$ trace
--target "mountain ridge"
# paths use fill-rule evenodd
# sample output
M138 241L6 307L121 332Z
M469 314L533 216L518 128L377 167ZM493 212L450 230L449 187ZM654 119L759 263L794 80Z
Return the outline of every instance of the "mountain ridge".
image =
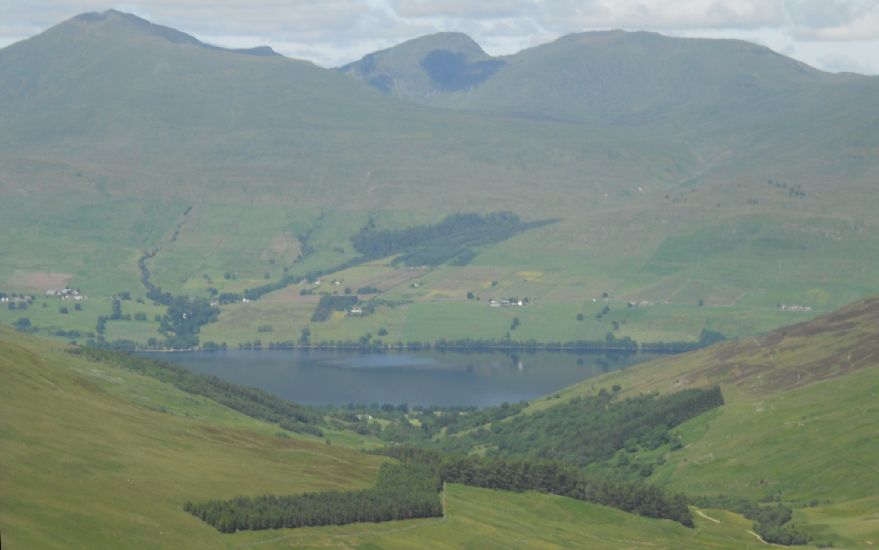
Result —
M642 341L695 339L703 326L733 336L781 325L790 317L774 308L776 303L803 303L821 312L878 290L879 260L858 253L877 244L875 176L879 173L879 79L815 74L761 47L618 31L574 36L516 55L499 68L471 39L459 34L437 34L391 52L416 69L428 104L386 94L346 74L282 56L253 56L201 46L196 40L113 12L69 21L0 51L0 185L4 197L0 212L10 225L35 229L24 238L10 232L0 237L0 291L28 292L46 271L70 274L70 281L104 303L83 317L45 318L55 330L90 332L116 292L142 289L136 259L159 248L148 263L156 284L166 292L207 297L210 288L229 295L281 280L283 273L325 272L354 258L350 238L372 220L383 230L435 223L452 213L514 211L526 222L557 217L561 221L480 251L474 263L498 272L500 292L546 300L563 313L524 313L517 337L544 341L603 338L613 326L594 318L590 298L607 293L619 300L656 303L655 314L670 319L675 331L660 330L647 312L620 313L618 334ZM480 305L463 297L478 290L449 280L448 306L456 312L447 324L420 323L422 332L393 334L400 339L503 337L509 324L501 312L470 330ZM403 306L387 315L409 316L438 305L427 291L413 307ZM259 337L236 326L209 339L239 343ZM742 55L717 69L718 53L731 47ZM673 308L690 304L697 322L683 323ZM539 285L523 286L518 271L543 274ZM729 320L719 305L741 307L743 320ZM146 322L136 339L144 343L157 326ZM319 338L360 338L348 328ZM288 322L275 328L275 337L299 330ZM579 313L592 320L566 324ZM292 302L282 307L307 309L308 304ZM424 61L439 46L446 52ZM444 266L437 277L453 276Z
M193 36L173 28L163 25L154 23L135 15L114 9L109 9L102 12L90 12L77 15L58 25L73 24L80 24L96 26L103 25L125 25L146 34L161 38L173 43L193 45L204 48L260 56L281 56L269 46L258 46L247 48L226 48L202 42Z
M424 59L433 52L413 51L409 41L345 66L339 70L368 82L381 91L410 101L447 108L533 114L575 120L599 121L632 120L637 122L667 111L666 119L681 114L711 116L738 105L747 105L793 94L804 94L804 87L819 85L841 85L852 81L872 79L862 75L826 73L764 47L740 40L667 37L654 32L613 30L576 33L508 55L484 58L498 64L492 73L463 89L413 88L404 84L425 78ZM372 56L379 55L387 62L382 66L376 66ZM763 112L770 114L778 107L774 104ZM709 95L708 101L700 104L707 90ZM736 107L733 116L743 109Z

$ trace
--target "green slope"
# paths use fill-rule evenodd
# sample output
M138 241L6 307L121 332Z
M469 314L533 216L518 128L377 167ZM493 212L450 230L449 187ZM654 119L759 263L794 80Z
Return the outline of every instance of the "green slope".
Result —
M514 113L521 115L620 125L637 124L641 132L681 132L694 137L706 133L717 140L721 131L734 140L743 129L767 131L777 135L786 131L776 126L782 120L788 124L801 117L822 117L830 112L857 103L861 112L875 118L876 78L859 75L825 73L763 47L743 41L675 38L647 32L602 31L567 35L555 41L490 60L475 44L461 48L467 37L444 34L423 37L368 56L339 70L364 81L389 83L382 91L412 101L457 109ZM468 62L445 68L449 74L458 69L463 80L473 63L495 61L495 69L480 80L459 90L436 82L430 90L412 89L404 83L431 78L430 56L441 52L460 53Z
M277 430L205 399L185 394L168 385L118 369L72 357L44 341L24 337L6 328L0 328L0 486L0 520L5 548L112 547L122 543L130 547L215 547L223 539L213 530L181 510L184 502L193 496L215 498L230 494L256 494L370 486L381 459L311 438L292 439L274 436Z
M671 392L682 388L721 384L726 405L677 427L684 448L672 451L666 447L639 458L661 463L650 480L692 495L727 495L758 499L778 496L795 508L794 520L818 542L833 542L845 547L869 546L879 535L877 518L879 482L876 472L879 443L875 435L876 404L879 382L879 298L871 298L809 322L780 329L763 336L718 344L708 349L641 365L637 368L607 375L561 392L561 400L619 383L627 394L651 391ZM532 405L534 410L554 405L557 400L542 400Z
M697 515L695 529L689 529L670 521L645 519L600 506L544 494L495 491L456 485L447 485L444 496L446 516L440 519L416 520L375 525L357 525L272 531L261 533L238 533L229 537L231 543L245 548L252 544L274 548L362 548L366 549L453 548L540 548L544 549L583 548L615 549L622 548L744 548L762 546L748 531L750 523L735 514L712 510L706 511L717 523Z
M270 547L422 547L453 548L465 546L496 547L527 542L542 548L566 547L587 540L596 547L616 547L621 540L637 547L734 548L753 540L742 517L720 512L721 525L697 516L695 530L670 521L648 519L577 501L534 493L514 494L450 485L445 494L446 517L438 520L416 520L369 525L239 533L224 536L181 509L185 500L362 487L372 484L382 458L307 438L277 437L272 426L241 415L208 400L179 392L170 386L103 363L92 363L70 355L56 345L0 327L0 520L5 548L129 547L133 548Z

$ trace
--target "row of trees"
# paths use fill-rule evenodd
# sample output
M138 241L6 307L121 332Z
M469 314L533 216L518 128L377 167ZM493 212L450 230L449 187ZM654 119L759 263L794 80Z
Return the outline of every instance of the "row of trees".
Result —
M693 524L686 497L678 494L669 494L658 488L639 482L627 482L591 479L578 467L557 461L545 460L514 460L467 455L444 454L439 452L411 447L391 447L383 452L405 463L429 464L436 468L443 483L455 483L492 489L515 491L537 491L576 499L612 507L643 516L670 519L689 527Z
M494 489L517 491L537 491L608 506L646 517L670 519L689 527L694 524L684 495L670 495L658 488L648 484L590 479L577 468L557 461L508 460L496 458L478 458L471 455L443 460L441 468L441 476L444 481Z
M465 265L474 255L472 247L488 245L505 240L525 230L551 223L547 221L524 223L513 212L496 212L483 216L474 213L449 215L438 223L391 230L377 230L371 221L351 238L354 247L366 260L386 257L399 254L397 261L409 265L437 265L452 261L457 265Z
M655 448L671 441L669 430L687 420L724 403L719 387L706 389L689 389L663 396L647 395L618 400L613 392L601 391L598 395L578 398L529 415L517 415L504 422L496 422L456 437L437 440L437 444L448 451L467 452L476 447L489 447L489 454L507 457L556 459L575 465L582 466L610 459L620 449Z
M284 429L321 435L318 426L323 423L322 416L314 409L288 401L258 389L243 386L222 380L216 377L192 372L182 367L167 362L90 347L71 349L70 353L82 356L94 361L106 362L171 384L181 390L191 394L207 397L251 417L283 424Z
M330 491L283 496L240 497L225 501L217 500L200 503L186 502L184 509L223 532L311 526L338 525L359 522L373 522L441 516L444 511L438 494L445 482L509 491L538 491L613 507L642 516L670 519L689 527L694 526L685 496L670 495L660 489L643 484L588 479L578 468L560 462L490 459L474 456L454 456L410 448L396 447L385 452L400 460L400 464L382 464L376 485L369 489L357 491Z
M149 251L145 251L138 261L138 266L141 276L141 282L146 290L146 297L155 302L164 305L169 305L173 297L170 293L164 292L152 281L151 274L146 264L147 260L154 257L157 253L159 249L154 249Z
M253 530L348 524L358 522L374 522L442 516L443 512L439 494L442 485L436 468L430 465L411 462L404 464L382 464L375 487L357 491L329 491L283 496L240 497L225 501L218 500L201 503L186 502L185 510L225 533L241 530Z
M301 276L286 273L278 280L245 290L242 294L236 293L224 293L219 295L220 304L237 302L244 298L255 300L268 293L305 280L311 280L358 265L364 262L405 252L397 261L412 265L436 265L454 260L456 264L463 265L475 255L470 247L485 245L507 239L522 231L552 222L546 221L523 223L514 213L502 212L481 216L477 214L457 214L449 216L438 224L417 226L399 230L377 231L372 220L351 238L354 247L361 255L323 270L313 270ZM304 257L314 252L307 243L311 231L299 236ZM147 274L146 281L150 280L144 262L140 262L141 272ZM377 289L366 287L363 295ZM145 255L143 260L153 256Z
M678 353L706 346L718 340L694 342L668 342L640 343L628 338L617 338L589 341L585 340L562 342L539 342L535 340L487 339L441 339L434 341L387 342L379 338L362 337L358 340L332 340L310 341L311 333L308 329L308 337L302 338L297 342L291 340L267 342L256 340L239 344L239 349L292 349L298 346L311 348L382 351L392 350L401 351L420 351L427 350L469 352L503 351L515 351L530 353L541 351L556 352L604 352L629 354L638 352L663 353ZM333 311L343 311L354 305L362 306L363 316L373 313L376 306L386 302L372 300L364 302L354 301L332 300L319 307L311 320L316 321L328 319ZM225 343L208 341L201 344L201 350L214 351L229 348ZM357 298L354 296L325 296L329 298ZM383 336L381 328L377 336ZM174 347L165 342L167 347Z

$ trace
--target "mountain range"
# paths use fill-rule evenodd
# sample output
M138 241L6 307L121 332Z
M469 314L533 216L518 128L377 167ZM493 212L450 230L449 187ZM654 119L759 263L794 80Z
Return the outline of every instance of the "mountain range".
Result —
M98 297L140 288L136 259L146 251L158 250L150 265L162 288L176 293L203 294L210 287L237 292L281 277L281 267L296 272L330 268L354 257L350 237L370 220L387 229L434 222L453 212L512 210L527 220L556 219L560 221L482 250L475 264L507 269L511 288L518 272L542 273L546 300L566 302L578 287L580 300L606 292L619 298L766 309L788 301L826 310L879 290L879 261L867 252L879 246L875 213L879 205L879 77L821 72L761 46L734 40L684 39L643 32L604 31L576 34L508 56L492 58L465 34L443 33L415 39L334 70L279 55L269 49L230 50L207 45L184 33L114 10L77 16L0 52L0 212L19 232L0 236L0 287L8 291L45 290L40 272L53 273ZM745 333L780 325L781 318L759 314L728 330Z

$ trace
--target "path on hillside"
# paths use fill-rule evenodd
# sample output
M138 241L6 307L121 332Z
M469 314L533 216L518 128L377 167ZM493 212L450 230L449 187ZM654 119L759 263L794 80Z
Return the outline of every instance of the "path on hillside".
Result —
M700 516L717 524L721 524L721 521L706 514L700 510L696 508L695 512ZM763 539L760 535L755 532L751 530L746 530L747 533L755 537L764 544L768 545L779 546L774 544L770 543Z
M696 513L702 517L711 521L718 524L721 523L720 520L714 519L716 518L711 517L704 513L702 511L697 509Z

